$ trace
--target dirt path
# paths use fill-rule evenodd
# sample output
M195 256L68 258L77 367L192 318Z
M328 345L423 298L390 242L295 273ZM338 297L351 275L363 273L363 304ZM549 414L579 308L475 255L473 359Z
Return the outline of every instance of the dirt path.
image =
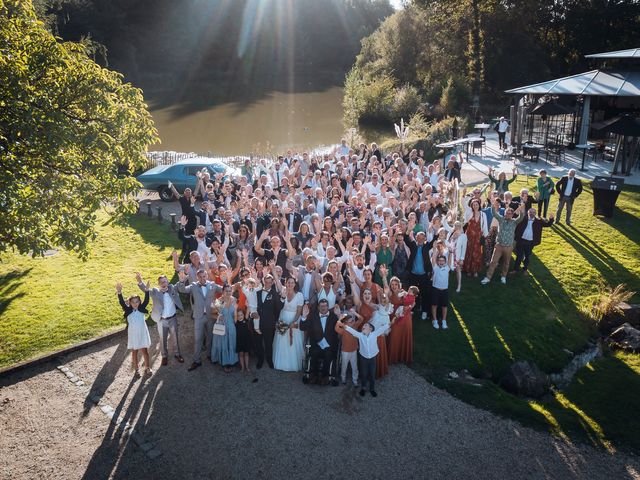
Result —
M157 349L153 348L156 373L150 380L132 382L124 337L64 357L58 364L47 364L0 380L0 479L9 479L195 478L521 478L640 478L640 461L635 457L618 453L612 455L584 445L573 445L467 405L429 384L406 367L393 367L389 376L378 384L379 398L361 398L349 387L307 387L300 382L300 375L260 369L257 383L237 372L227 374L208 364L193 372L187 372L185 363L160 367ZM188 358L192 343L188 321L182 320L183 352ZM75 386L57 367L65 364L86 386ZM117 428L102 411L109 404L123 421ZM127 421L135 428L137 438L122 434ZM102 398L101 408L95 405L96 395ZM156 329L151 329L153 343L157 341Z

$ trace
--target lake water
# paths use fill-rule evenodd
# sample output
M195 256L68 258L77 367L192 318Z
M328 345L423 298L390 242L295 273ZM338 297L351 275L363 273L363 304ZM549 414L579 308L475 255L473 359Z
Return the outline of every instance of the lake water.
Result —
M267 141L272 145L272 153L283 153L289 148L311 148L338 143L344 131L342 123L342 104L343 88L334 87L321 92L293 93L272 92L262 99L246 105L232 103L215 106L205 110L185 113L175 106L151 111L162 143L149 149L204 153L210 152L216 155L241 155L256 151L264 152Z

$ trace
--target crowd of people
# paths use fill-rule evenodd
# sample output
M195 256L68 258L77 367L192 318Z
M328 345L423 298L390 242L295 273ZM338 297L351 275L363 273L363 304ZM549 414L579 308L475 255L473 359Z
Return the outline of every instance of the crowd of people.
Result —
M184 362L179 340L178 316L188 295L194 330L193 353L188 371L201 367L203 350L208 360L230 373L239 366L242 372L250 372L250 355L255 358L255 367L304 372L305 383L360 386L360 394L376 396L375 381L389 373L389 364L413 362L413 321L430 321L435 330L448 330L447 315L450 294L461 294L463 278L487 284L500 265L500 282L506 283L514 248L516 256L512 269L526 273L533 248L541 242L543 228L554 223L554 215L547 216L550 197L557 192L559 200L556 222L566 207L566 223L571 224L571 206L583 188L573 169L556 184L541 169L535 193L523 188L515 195L508 189L517 176L515 167L512 173L488 171L488 182L469 191L460 182L461 156L451 155L443 169L441 160L426 163L419 152L382 154L376 143L350 148L345 141L332 153L313 155L289 151L272 162L246 162L239 177L220 175L212 178L206 169L198 174L197 185L182 192L172 189L183 210L178 233L183 251L171 253L179 281L171 285L168 275L159 277L154 288L137 273L136 280L145 298L133 294L125 301L120 283L116 288L124 315L129 324L128 346L132 351L133 369L138 373L138 350L143 354L145 375L151 374L148 351L150 339L145 320L148 304L152 300L151 318L157 323L163 365L168 365L170 337L176 362Z

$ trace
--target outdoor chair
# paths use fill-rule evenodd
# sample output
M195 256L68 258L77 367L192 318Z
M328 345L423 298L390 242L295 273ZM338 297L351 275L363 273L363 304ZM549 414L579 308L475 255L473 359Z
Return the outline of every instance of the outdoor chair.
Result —
M483 154L483 149L484 141L480 140L478 140L472 142L472 154L475 154L477 149L479 149L481 158L482 158Z

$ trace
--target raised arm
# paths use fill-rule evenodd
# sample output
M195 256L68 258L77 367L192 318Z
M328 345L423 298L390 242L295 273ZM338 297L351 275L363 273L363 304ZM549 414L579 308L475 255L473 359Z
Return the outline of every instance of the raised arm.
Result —
M123 297L122 292L122 284L118 281L115 286L119 302L120 305L125 313L126 313L129 307L126 304Z

